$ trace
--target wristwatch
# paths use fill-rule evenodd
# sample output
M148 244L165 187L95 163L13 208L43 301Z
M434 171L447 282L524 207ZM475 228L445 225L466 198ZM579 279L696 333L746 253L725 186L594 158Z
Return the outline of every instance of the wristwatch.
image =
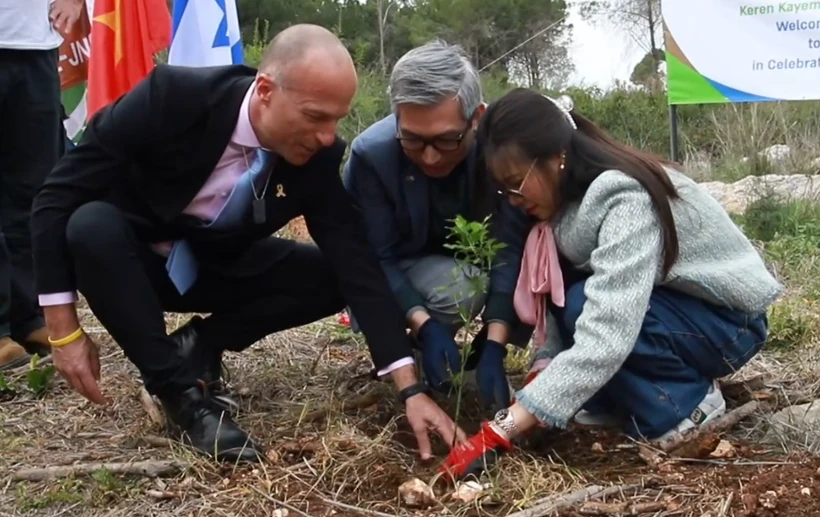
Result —
M399 392L399 402L404 403L411 397L422 393L430 395L431 391L429 387L423 382L419 382L405 388Z
M519 431L516 425L512 414L507 407L497 412L493 420L493 424L506 433L510 437L518 435Z

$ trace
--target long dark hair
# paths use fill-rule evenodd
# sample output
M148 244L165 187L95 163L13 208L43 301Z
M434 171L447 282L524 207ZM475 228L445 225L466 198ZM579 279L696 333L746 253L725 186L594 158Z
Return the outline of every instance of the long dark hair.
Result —
M663 273L665 277L677 259L679 251L678 238L669 200L678 198L678 194L663 165L675 165L656 156L640 151L618 142L591 122L573 110L571 115L578 129L572 127L563 111L554 103L539 93L525 88L515 88L489 106L480 123L477 137L488 165L492 156L503 149L522 153L524 159L541 161L566 153L566 166L562 189L562 204L580 200L594 180L606 170L618 170L638 181L647 191L657 212L663 232L664 248ZM501 170L492 172L500 180Z

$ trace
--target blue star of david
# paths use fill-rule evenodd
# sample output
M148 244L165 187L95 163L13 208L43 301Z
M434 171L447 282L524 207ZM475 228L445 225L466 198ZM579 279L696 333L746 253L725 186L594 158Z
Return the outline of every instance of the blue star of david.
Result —
M223 13L222 18L215 35L212 48L223 47L230 47L230 41L228 31L226 0L214 0Z

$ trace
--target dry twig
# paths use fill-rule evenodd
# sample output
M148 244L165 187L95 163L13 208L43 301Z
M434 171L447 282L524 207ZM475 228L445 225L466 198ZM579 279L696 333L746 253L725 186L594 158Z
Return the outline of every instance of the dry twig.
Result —
M148 415L149 419L152 423L161 427L165 425L164 413L158 406L151 395L148 393L144 387L140 387L138 399L140 403Z
M724 431L732 427L755 412L759 406L759 401L751 401L743 405L710 422L682 433L674 435L667 439L656 443L655 447L660 450L667 453L671 452L681 447L686 444L698 441L708 435Z
M655 502L635 503L624 502L616 503L608 503L590 502L585 504L579 509L579 513L583 515L604 516L634 516L666 510L667 504L661 501L653 501Z
M174 499L178 497L178 495L172 492L167 491L153 490L147 490L146 495L154 499L159 500L169 500Z
M555 497L551 497L544 500L532 507L509 515L506 517L544 517L558 510L583 502L600 499L626 491L638 489L640 485L632 484L634 485L618 485L607 488L599 486L591 486L568 494Z
M734 492L730 492L723 504L717 517L726 517L733 501L734 496Z
M145 461L130 463L95 463L22 469L15 472L13 476L14 480L38 481L55 479L78 475L89 475L94 472L104 470L117 474L135 475L149 477L157 477L175 474L188 468L188 464L178 461Z

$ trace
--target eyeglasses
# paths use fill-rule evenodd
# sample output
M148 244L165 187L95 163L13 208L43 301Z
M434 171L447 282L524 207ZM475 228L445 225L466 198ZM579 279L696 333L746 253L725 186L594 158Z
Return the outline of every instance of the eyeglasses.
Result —
M537 161L535 158L527 171L524 176L518 188L514 189L505 188L498 191L499 194L506 195L511 197L522 198L524 197L522 190L527 180Z
M424 151L428 145L440 152L452 152L458 150L462 141L467 134L472 124L472 117L467 122L466 126L462 132L457 136L453 138L436 137L432 138L425 138L417 136L402 136L400 128L397 127L396 133L396 137L399 141L401 146L406 150L413 151Z

